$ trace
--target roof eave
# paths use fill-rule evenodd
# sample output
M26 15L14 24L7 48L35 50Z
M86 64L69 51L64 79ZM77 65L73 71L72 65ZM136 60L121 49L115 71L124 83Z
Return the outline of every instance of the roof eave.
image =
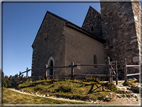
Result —
M98 37L98 36L91 33L92 32L87 31L84 29L70 22L68 22L67 21L66 26L74 29L84 34L85 34L90 37L97 40L102 43L105 43L105 40L102 38Z

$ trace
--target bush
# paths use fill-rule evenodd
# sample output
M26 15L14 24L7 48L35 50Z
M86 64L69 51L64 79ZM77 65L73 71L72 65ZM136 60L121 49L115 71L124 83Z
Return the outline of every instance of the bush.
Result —
M116 84L115 86L112 82L110 83L106 83L106 87L112 91L114 92L117 91Z
M125 86L130 86L132 84L128 81L127 81L122 84Z
M100 83L100 80L97 78L90 76L92 77L86 77L85 81L88 82L92 81L95 82Z
M11 74L8 78L8 76L4 76L4 73L1 71L0 71L2 75L2 86L5 87L11 87L11 82L12 78Z
M58 92L62 91L60 92L71 92L72 90L71 86L69 84L65 83L66 84L63 84L60 86L59 87L57 90Z
M39 84L40 85L37 85L34 89L34 91L43 91L44 90L44 86L43 86Z

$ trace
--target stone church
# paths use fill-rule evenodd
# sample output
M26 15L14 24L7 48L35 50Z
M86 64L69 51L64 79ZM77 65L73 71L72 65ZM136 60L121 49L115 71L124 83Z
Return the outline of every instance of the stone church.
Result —
M122 79L124 78L123 73L124 75L124 58L127 58L127 64L140 64L141 58L141 39L140 35L141 30L140 29L141 25L140 23L141 7L140 2L118 2L114 3L108 2L101 2L101 13L100 13L90 6L86 16L82 25L82 28L48 11L47 12L40 27L35 39L32 45L33 51L32 65L32 69L37 68L45 68L45 65L48 64L48 66L67 66L74 62L74 64L107 64L107 58L108 56L113 63L116 59L118 63L119 73L119 78ZM75 75L80 74L93 74L97 73L102 74L106 74L109 72L103 67L97 67L92 66L88 67L77 67L73 70ZM59 68L57 69L48 70L48 75L70 75L71 73L70 68ZM42 70L38 71L34 69L31 74L33 76L46 76L46 70ZM139 72L138 68L132 68L128 70L128 73L132 73Z

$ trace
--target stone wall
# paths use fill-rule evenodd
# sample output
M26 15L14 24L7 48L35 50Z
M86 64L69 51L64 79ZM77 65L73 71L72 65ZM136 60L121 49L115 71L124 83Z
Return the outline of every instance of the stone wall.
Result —
M65 21L61 20L51 13L49 12L47 12L41 25L36 37L32 46L33 48L32 69L33 68L45 68L45 64L47 64L50 57L53 57L55 61L55 66L64 66L65 64L65 40L64 29ZM32 72L32 76L45 76L45 70L33 70ZM64 74L64 69L55 69L55 75L60 73L60 75Z
M82 28L100 37L102 37L102 33L101 18L101 14L93 8L90 6L85 19L83 23Z
M141 6L140 2L132 2L132 6L134 17L135 22L136 34L138 43L139 53L139 59L142 59L141 58L141 29L140 31L141 27L141 19L140 21L141 15ZM141 61L142 60L140 60L140 61Z
M70 65L72 61L75 64L94 64L94 55L96 56L97 62L95 63L100 64L104 64L104 54L103 43L100 42L96 40L91 37L88 36L69 27L65 27L65 32L66 36L65 41L66 45L65 46L65 65ZM100 74L104 73L105 69L103 67L85 66L79 66L74 69L74 73L75 75L84 74L96 74L94 73ZM66 75L71 74L71 69L67 68L66 71Z
M141 66L142 64L142 35L141 37ZM141 10L141 36L142 34L142 8ZM141 75L141 77L142 77L142 76Z
M108 2L107 3L101 2L101 6L102 24L103 36L106 41L106 42L104 45L105 53L106 55L105 59L107 59L108 55L111 59L112 60L117 60L119 65L119 78L123 79L124 67L123 68L124 62L124 58L127 58L127 63L130 64L139 64L139 53L140 49L138 44L139 38L139 28L138 30L139 24L136 22L139 22L139 14L137 10L139 6L139 3L123 2L118 2L114 3ZM132 73L137 72L139 71L135 69L137 68L130 68L132 69L128 69L128 73ZM134 17L137 16L137 19Z

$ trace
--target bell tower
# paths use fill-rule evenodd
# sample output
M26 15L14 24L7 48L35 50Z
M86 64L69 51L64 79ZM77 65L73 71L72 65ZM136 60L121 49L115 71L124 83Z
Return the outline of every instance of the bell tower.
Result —
M101 9L102 27L102 33L103 37L106 41L104 48L106 54L106 58L109 57L113 60L117 60L118 61L120 72L119 70L120 76L120 78L122 73L122 80L123 78L123 72L124 74L123 68L124 62L124 58L127 58L127 64L130 65L136 65L140 64L141 58L141 38L140 34L141 30L141 22L140 18L141 12L141 8L140 1L132 2L134 1L126 2L105 2L101 1ZM138 68L130 68L128 71L128 73L132 73L139 72Z

